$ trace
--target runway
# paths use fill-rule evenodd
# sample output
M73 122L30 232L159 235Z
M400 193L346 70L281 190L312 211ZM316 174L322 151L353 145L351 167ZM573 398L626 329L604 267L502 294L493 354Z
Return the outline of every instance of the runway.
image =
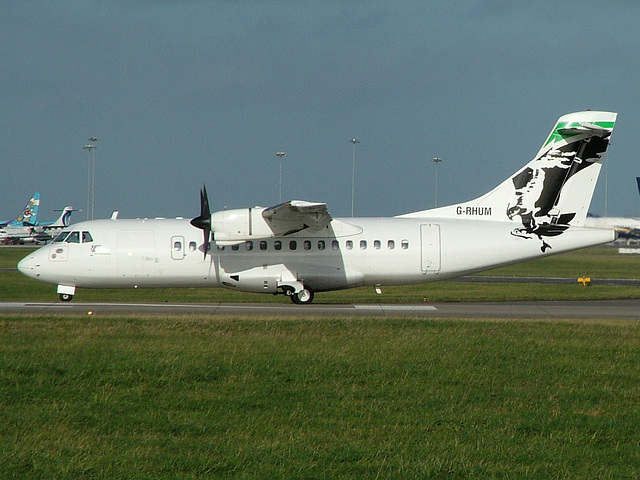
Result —
M306 305L259 303L223 303L201 304L143 303L109 303L55 302L51 303L7 302L0 303L0 313L12 313L58 315L187 315L265 317L314 318L330 317L431 318L488 318L511 319L525 318L546 319L640 319L640 300L612 300L610 301L577 301L454 303L416 304L370 304L350 305L318 304Z

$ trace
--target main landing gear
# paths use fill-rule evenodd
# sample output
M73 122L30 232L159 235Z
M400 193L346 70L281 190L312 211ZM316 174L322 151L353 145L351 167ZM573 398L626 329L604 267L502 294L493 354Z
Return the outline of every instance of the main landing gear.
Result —
M314 294L313 290L308 287L303 286L297 293L292 285L281 286L283 287L275 294L284 294L290 298L294 304L303 305L310 304L314 298Z
M297 293L288 293L293 303L302 305L309 304L313 301L314 297L314 291L307 287L305 287Z

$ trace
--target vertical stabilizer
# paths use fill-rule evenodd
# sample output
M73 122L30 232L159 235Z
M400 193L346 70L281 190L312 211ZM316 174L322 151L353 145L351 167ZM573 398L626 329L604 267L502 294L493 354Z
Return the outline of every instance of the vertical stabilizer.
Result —
M494 189L479 198L465 203L403 215L414 217L424 216L454 218L472 218L502 221L520 221L524 224L539 223L570 225L583 225L600 170L602 159L607 148L617 115L609 112L585 111L566 115L559 119L534 159Z
M38 211L40 200L40 193L37 191L25 206L20 214L13 220L6 225L10 226L31 226L37 224L37 219Z
M69 226L70 222L70 218L73 211L75 211L72 206L66 206L61 212L60 216L54 221L46 226L52 228L63 228Z
M480 220L510 222L514 223L513 235L528 238L535 235L543 241L543 251L546 245L543 238L559 235L571 226L583 226L601 167L601 162L606 151L616 119L617 113L595 111L584 111L561 116L533 160L490 192L474 200L465 203L403 215L403 217L456 218L470 220Z

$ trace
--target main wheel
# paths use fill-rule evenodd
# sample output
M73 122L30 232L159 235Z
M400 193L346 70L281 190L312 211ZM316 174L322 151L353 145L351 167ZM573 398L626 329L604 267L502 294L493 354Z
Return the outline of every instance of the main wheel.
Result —
M306 287L300 291L291 295L291 300L296 304L310 304L313 300L314 296L314 292L310 288Z
M59 296L60 300L65 302L69 302L72 300L73 296L74 295L62 293Z

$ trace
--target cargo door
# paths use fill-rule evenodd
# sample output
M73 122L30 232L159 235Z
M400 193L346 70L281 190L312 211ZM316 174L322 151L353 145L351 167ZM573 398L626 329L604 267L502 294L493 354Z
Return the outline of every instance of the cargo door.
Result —
M154 233L149 231L123 231L118 233L117 242L117 268L118 276L122 277L143 278L153 277L155 272L155 258Z
M440 227L436 224L429 224L425 225L421 225L421 268L423 274L437 274L440 270L441 251L440 244Z

